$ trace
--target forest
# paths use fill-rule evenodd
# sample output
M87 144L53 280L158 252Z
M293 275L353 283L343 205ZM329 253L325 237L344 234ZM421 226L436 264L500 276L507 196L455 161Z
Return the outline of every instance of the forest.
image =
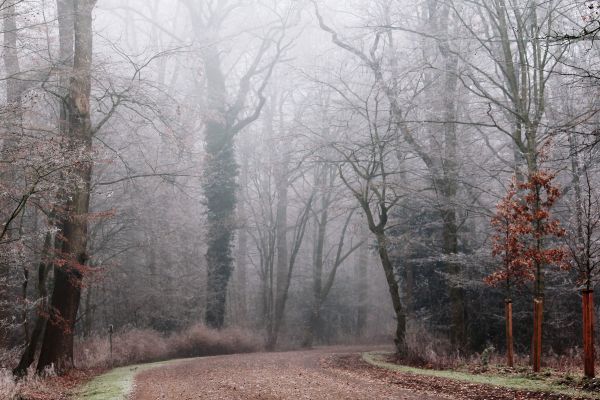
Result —
M120 366L183 358L245 353L270 354L276 362L284 350L312 360L309 349L359 349L367 361L377 345L388 350L387 362L435 370L502 368L532 375L568 370L598 393L594 291L600 279L600 96L600 1L557 0L0 0L0 398L39 399L64 397L35 397L25 386L80 373L96 375ZM320 360L335 369L358 360L349 355ZM505 397L468 397L475 394L453 392L457 398L522 398L511 392ZM353 398L339 393L308 398ZM423 382L405 392L427 390ZM134 399L157 398L137 391ZM298 398L284 393L273 398Z

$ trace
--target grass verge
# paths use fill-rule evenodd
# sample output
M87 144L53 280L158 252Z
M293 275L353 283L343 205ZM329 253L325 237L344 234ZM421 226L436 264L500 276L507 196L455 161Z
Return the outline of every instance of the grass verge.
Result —
M540 380L518 375L508 376L485 374L471 374L464 372L449 370L437 370L423 369L395 364L387 362L382 358L388 353L374 352L362 353L362 359L366 362L377 367L400 372L448 379L472 383L525 391L545 392L583 398L600 399L600 394L580 390L540 378Z
M127 400L132 391L134 378L137 374L150 369L173 364L184 360L169 361L135 365L131 366L117 368L96 377L82 387L81 389L76 391L75 400Z

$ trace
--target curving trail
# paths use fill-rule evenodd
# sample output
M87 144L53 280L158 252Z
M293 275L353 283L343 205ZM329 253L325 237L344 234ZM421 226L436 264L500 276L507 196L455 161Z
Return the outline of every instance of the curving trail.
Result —
M340 368L328 362L339 356L360 353L364 348L342 348L338 347L295 352L267 353L210 357L191 360L142 372L136 377L134 393L131 398L135 400L248 399L261 399L265 400L284 399L383 399L434 400L453 398L446 395L436 394L426 391L426 387L421 391L403 388L358 369Z

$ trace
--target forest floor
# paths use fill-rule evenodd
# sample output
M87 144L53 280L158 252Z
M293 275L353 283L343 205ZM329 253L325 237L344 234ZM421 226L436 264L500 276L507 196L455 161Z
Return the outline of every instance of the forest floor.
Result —
M364 348L348 347L334 347L303 351L249 354L211 357L183 361L143 371L136 375L131 400L206 399L397 399L415 400L442 399L496 400L503 399L572 399L589 397L565 387L553 386L536 386L535 382L524 380L515 381L516 388L507 387L507 382L495 380L491 377L479 376L470 381L464 376L460 380L452 376L438 376L425 370L395 368L382 361L378 361L372 352L363 354ZM552 393L556 388L560 393Z

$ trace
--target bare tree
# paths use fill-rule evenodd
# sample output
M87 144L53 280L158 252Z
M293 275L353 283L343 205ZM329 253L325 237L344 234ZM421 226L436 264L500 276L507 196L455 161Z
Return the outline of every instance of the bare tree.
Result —
M313 219L316 232L314 236L313 273L313 280L312 284L313 294L311 310L307 321L306 332L303 342L303 347L312 347L316 335L321 321L321 310L334 284L339 267L360 247L362 243L351 243L349 247L345 245L349 236L348 229L352 221L355 210L351 209L348 213L344 206L342 200L336 192L337 180L337 168L333 165L325 163L315 166L316 186L320 189L312 208ZM334 205L343 209L347 213L339 235L339 239L330 250L327 243L332 235L328 233L328 229L337 215L332 215ZM330 266L328 271L326 265Z

